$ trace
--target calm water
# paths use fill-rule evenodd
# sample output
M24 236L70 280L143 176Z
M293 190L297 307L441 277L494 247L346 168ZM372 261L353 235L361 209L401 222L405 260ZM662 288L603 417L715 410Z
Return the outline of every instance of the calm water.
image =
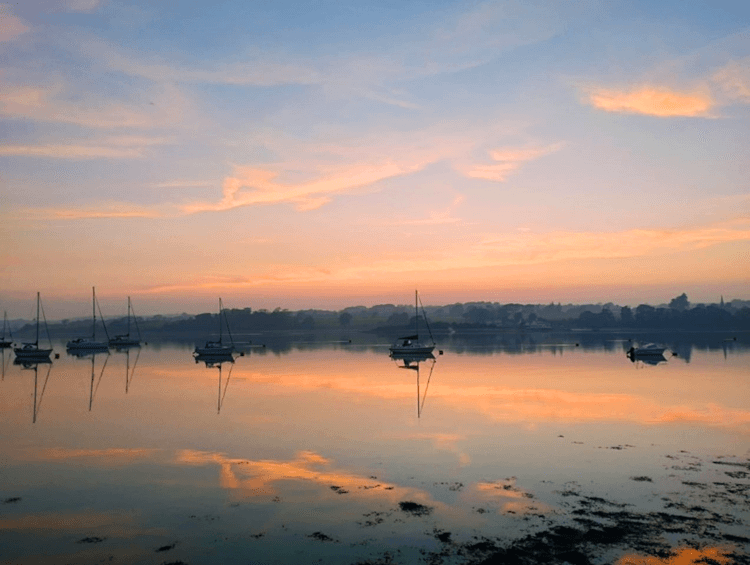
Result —
M447 342L436 359L407 365L390 359L385 346L336 343L290 343L282 350L252 348L232 365L210 366L192 360L192 345L164 344L84 358L70 357L55 343L61 358L35 368L16 365L5 351L0 397L0 563L472 563L518 551L518 562L689 563L706 556L727 564L750 551L750 347L718 337L711 348L674 346L680 354L656 365L629 361L623 353L629 344L605 339L575 347L577 337L550 344ZM647 561L648 555L661 555L662 561Z

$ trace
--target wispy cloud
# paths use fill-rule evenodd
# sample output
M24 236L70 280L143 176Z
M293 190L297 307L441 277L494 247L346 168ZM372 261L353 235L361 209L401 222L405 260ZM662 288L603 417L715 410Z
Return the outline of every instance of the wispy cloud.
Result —
M128 159L139 158L143 156L142 151L136 148L128 148L106 147L89 145L4 145L0 147L0 155L5 156L38 157L45 158L78 160L101 159Z
M285 284L350 284L354 281L381 284L397 275L428 273L442 277L451 273L478 273L482 270L489 272L501 268L552 264L564 261L582 261L606 259L643 258L702 249L724 243L750 241L750 217L741 221L715 225L669 230L629 230L614 232L530 232L487 235L472 247L463 243L434 250L404 262L402 254L384 250L379 257L368 257L366 261L354 262L343 260L337 264L327 260L324 264L303 267L281 264L255 272L252 277L205 277L180 283L155 286L143 291L152 294L198 292L221 288L238 290Z
M598 89L591 91L588 95L588 102L596 108L610 112L626 113L650 115L660 117L709 117L708 111L714 106L714 101L711 95L705 91L679 92L664 87L647 85L628 90L604 89Z
M30 28L19 18L10 13L10 11L6 5L0 5L0 42L8 42L13 40L17 37L27 32Z
M229 210L237 207L266 204L293 203L301 210L309 210L317 208L330 201L332 195L344 193L393 177L414 172L425 166L421 163L395 162L385 161L377 164L358 164L342 167L333 174L321 176L311 181L299 183L280 183L276 179L280 173L271 170L245 167L237 167L234 176L228 177L223 181L222 198L219 202L196 202L182 206L185 213Z
M455 210L465 199L464 195L457 195L454 199L450 206L443 209L430 211L426 217L406 219L399 219L389 222L393 225L404 226L427 226L436 225L457 224L462 222L463 220L454 216L453 214Z
M30 157L75 160L108 159L134 159L143 158L148 147L168 144L172 142L171 138L138 136L117 136L101 138L96 140L87 140L83 143L32 145L0 145L0 155L5 156Z
M750 56L743 59L732 61L714 73L711 78L714 83L719 87L723 94L731 99L746 103L750 103Z
M125 203L115 202L113 203L103 203L93 207L64 208L66 207L26 209L20 212L24 217L34 220L49 220L53 219L68 220L95 219L136 218L159 218L176 215L172 206L148 207Z
M189 179L178 179L174 180L164 181L149 185L154 188L207 188L216 186L216 181Z
M489 152L490 157L496 163L485 165L476 165L465 167L463 171L468 177L477 178L499 182L504 182L510 174L517 171L526 163L557 151L563 147L563 143L559 143L541 147L528 147L518 148L510 147L500 148Z
M179 119L180 105L180 98L173 87L165 87L164 91L155 97L155 102L141 106L109 101L91 101L71 102L64 99L68 89L63 85L59 83L45 87L13 85L0 86L0 116L15 119L29 119L42 122L61 123L68 123L91 128L144 128L161 127L175 123Z

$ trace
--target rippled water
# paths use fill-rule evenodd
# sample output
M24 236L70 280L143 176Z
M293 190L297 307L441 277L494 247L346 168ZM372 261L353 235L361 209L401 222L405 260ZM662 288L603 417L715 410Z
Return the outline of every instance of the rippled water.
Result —
M160 344L81 359L62 354L51 365L17 366L5 350L0 393L0 563L448 563L501 562L512 553L517 562L690 563L704 557L725 563L748 558L750 538L750 350L741 339L693 346L672 342L677 355L655 365L626 358L628 343L600 337L588 343L571 335L532 342L445 341L444 355L417 363L389 359L386 346L354 343L286 343L284 347L252 347L232 363L207 365L192 360L192 345Z

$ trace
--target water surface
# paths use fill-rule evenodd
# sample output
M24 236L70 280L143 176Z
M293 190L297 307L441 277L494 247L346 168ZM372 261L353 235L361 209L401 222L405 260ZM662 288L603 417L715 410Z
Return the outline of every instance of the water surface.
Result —
M469 563L516 558L516 562L689 563L707 557L721 563L746 558L750 545L750 352L745 343L718 336L707 346L671 345L679 354L656 364L626 359L627 342L603 337L587 342L574 335L532 341L445 340L444 355L418 363L391 360L382 344L304 342L287 339L283 348L252 347L230 364L195 363L190 344L157 344L122 352L78 358L62 354L50 365L16 366L5 351L0 389L0 563Z

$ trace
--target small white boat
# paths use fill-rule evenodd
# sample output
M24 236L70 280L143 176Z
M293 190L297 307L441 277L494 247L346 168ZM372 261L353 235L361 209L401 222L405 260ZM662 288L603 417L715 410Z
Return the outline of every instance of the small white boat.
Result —
M96 313L97 303L95 293L95 287L92 287L92 305L93 309L92 326L92 337L83 337L74 339L67 342L66 347L67 351L105 351L109 349L108 343L109 339L107 335L107 341L97 341L96 336ZM102 322L106 335L106 326L102 317Z
M194 351L194 356L217 357L230 357L234 351L234 344L226 317L221 298L219 300L219 341L207 341L203 347L196 347ZM231 341L231 345L225 345L223 342L223 326L225 322L227 326L227 331ZM222 323L222 315L224 319Z
M415 289L415 334L410 336L400 337L397 340L389 349L391 356L414 355L426 355L431 354L435 347L435 343L430 331L430 337L433 341L430 345L422 343L419 338L419 305L418 293ZM429 331L429 324L427 326Z
M14 352L17 360L30 360L43 362L44 359L48 359L52 351L51 342L50 343L50 347L45 349L39 348L39 320L41 303L40 294L38 291L37 296L36 334L35 342L31 343L23 343L21 347L14 348ZM47 329L48 342L49 340L49 333ZM45 318L45 329L46 327L46 316Z

